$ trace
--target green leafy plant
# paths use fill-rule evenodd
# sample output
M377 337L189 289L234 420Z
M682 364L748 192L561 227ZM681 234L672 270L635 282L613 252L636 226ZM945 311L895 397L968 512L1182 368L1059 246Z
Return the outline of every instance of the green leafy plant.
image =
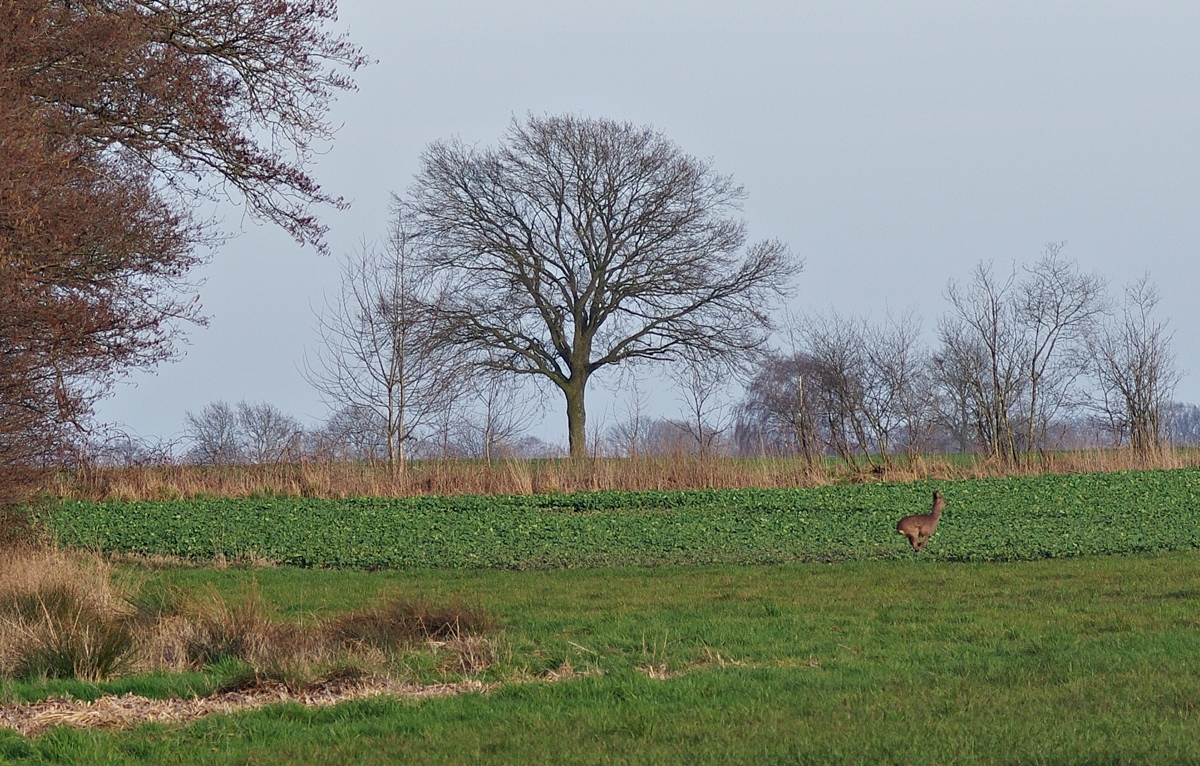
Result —
M731 490L684 492L602 492L565 495L318 499L272 498L120 503L63 502L47 518L63 544L129 553L173 556L195 560L256 558L300 566L379 568L486 568L521 569L723 563L740 564L920 556L951 561L999 561L1200 547L1200 470L1175 470L896 484L863 484L784 490ZM894 527L899 517L928 509L933 488L940 489L949 503L940 526L926 550L914 555Z

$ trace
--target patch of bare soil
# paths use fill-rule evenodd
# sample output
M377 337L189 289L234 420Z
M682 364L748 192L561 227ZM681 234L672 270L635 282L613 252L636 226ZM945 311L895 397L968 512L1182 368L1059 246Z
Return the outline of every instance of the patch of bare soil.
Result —
M32 703L0 706L0 725L17 731L27 736L36 736L53 727L121 729L148 722L188 723L213 713L232 713L284 702L294 702L307 706L324 707L352 700L384 695L413 699L444 696L470 692L487 692L492 685L476 681L426 685L377 679L337 681L293 691L283 684L270 683L258 684L248 690L223 692L198 698L157 700L130 694L119 696L105 696L91 702L57 698Z

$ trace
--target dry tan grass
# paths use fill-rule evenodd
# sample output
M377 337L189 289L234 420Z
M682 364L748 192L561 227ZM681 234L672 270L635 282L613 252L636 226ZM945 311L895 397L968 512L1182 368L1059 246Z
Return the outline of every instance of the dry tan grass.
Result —
M145 667L176 671L197 669L228 659L239 661L256 670L268 669L278 675L289 669L305 669L336 661L340 657L320 629L277 619L260 598L256 584L252 582L250 588L237 599L225 599L211 585L197 593L180 594L168 613L160 614L144 637L141 655Z
M41 675L95 679L116 673L133 663L138 612L128 598L138 587L130 578L117 577L109 564L98 557L27 547L0 549L0 674L22 676Z
M177 612L159 619L146 640L142 656L148 668L174 670L198 669L230 658L246 665L256 680L265 677L306 685L310 679L330 668L358 667L384 674L391 658L409 652L429 652L442 673L469 676L484 672L495 663L495 640L489 636L499 628L495 618L481 610L458 603L442 605L392 594L381 596L362 609L303 624L281 620L263 603L254 584L237 599L225 599L212 588L181 598Z
M52 592L69 592L77 600L98 612L130 613L131 609L128 598L137 585L137 581L129 576L119 577L109 562L97 556L30 546L21 546L0 550L0 603L12 602L30 594Z
M411 699L445 696L469 692L484 693L493 687L476 680L437 684L404 683L380 678L316 683L302 689L294 689L278 683L260 684L251 689L221 692L202 698L156 700L130 694L119 696L106 695L94 701L84 701L56 698L38 702L0 707L0 725L17 731L27 736L36 736L54 727L120 729L147 722L184 724L215 713L230 713L285 702L293 702L307 706L324 707L351 700L386 694Z
M120 468L93 468L59 472L43 491L52 497L104 501L163 500L186 498L270 496L335 498L356 497L400 497L416 495L523 494L608 490L674 490L806 487L845 481L883 481L948 480L1060 473L1200 467L1200 449L1177 449L1145 457L1130 450L1092 450L1032 455L1025 463L1017 464L968 457L935 455L896 460L888 468L850 467L835 463L811 465L794 458L738 458L677 455L622 458L472 461L468 460L420 461L397 474L384 465L317 463L233 466L163 466Z
M45 676L95 680L127 672L192 670L229 660L241 664L256 683L267 678L299 688L333 669L355 668L386 676L395 659L421 652L431 654L442 673L468 677L485 671L495 663L497 622L487 612L458 603L440 605L388 593L360 610L304 623L280 619L263 600L254 584L237 597L226 599L211 586L198 592L148 592L98 556L39 548L0 549L0 675L23 678Z

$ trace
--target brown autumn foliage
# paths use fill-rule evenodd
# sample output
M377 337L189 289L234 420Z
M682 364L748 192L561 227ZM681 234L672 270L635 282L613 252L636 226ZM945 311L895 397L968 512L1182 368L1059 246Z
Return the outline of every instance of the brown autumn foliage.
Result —
M146 173L120 174L115 160L71 147L68 140L46 133L33 110L14 110L6 97L0 119L0 253L0 302L6 307L0 319L0 456L6 467L48 457L62 440L64 424L76 422L86 413L89 402L116 370L158 361L170 352L168 319L194 317L193 306L177 297L177 285L193 263L190 227L157 196Z
M186 274L200 260L199 249L217 240L213 224L199 217L197 201L236 191L252 214L282 227L298 240L323 249L323 228L310 209L315 204L343 204L320 189L306 171L315 142L331 137L325 114L336 92L354 87L345 73L367 62L357 48L323 28L337 16L335 0L216 0L200 4L183 0L0 0L0 307L0 504L15 497L28 486L21 475L47 462L117 375L131 368L156 364L170 355L182 323L201 321Z

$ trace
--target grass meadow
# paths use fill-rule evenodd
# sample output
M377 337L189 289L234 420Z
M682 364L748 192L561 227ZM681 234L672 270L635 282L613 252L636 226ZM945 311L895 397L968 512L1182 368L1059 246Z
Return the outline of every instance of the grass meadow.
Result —
M1200 659L1200 565L1191 552L1002 563L948 563L923 560L806 564L521 571L230 569L156 569L142 573L151 581L191 589L210 586L234 599L254 582L263 599L293 620L360 606L382 592L400 590L435 600L464 599L498 617L496 662L479 676L497 684L490 692L414 702L382 697L315 711L292 704L204 719L187 727L153 725L113 732L58 728L33 739L0 730L0 757L23 763L1086 763L1179 763L1200 761ZM9 681L2 692L8 696L129 689L130 681L93 684ZM146 681L142 693L178 693L168 683ZM187 681L198 688L208 682L201 673Z
M823 487L801 490L565 495L418 500L372 508L380 545L430 547L429 529L459 542L443 544L444 560L375 567L273 564L265 545L240 542L243 565L199 548L194 555L95 557L132 602L180 616L197 593L235 617L252 601L259 632L294 638L361 624L388 603L424 604L422 616L452 604L451 615L472 615L479 626L469 663L444 639L362 652L370 631L355 633L353 657L336 656L412 684L476 683L476 690L419 700L384 695L317 709L290 702L183 724L153 723L118 730L57 727L30 737L0 727L0 760L18 763L214 763L219 764L452 763L1200 763L1200 537L1200 471L1187 470ZM158 698L204 696L249 678L280 677L280 667L215 656L213 661L173 670L137 668L97 682L25 674L0 681L0 707L62 695L84 699L131 692ZM173 504L78 503L73 535L108 530L102 549L118 553L117 531L165 540L226 501ZM951 502L927 551L913 555L893 529L896 517L924 509L933 485ZM255 519L287 507L283 498L250 498L235 517L253 537ZM526 559L470 560L497 540ZM295 509L351 516L357 506L296 504ZM596 540L608 546L606 556L563 556ZM271 517L272 526L304 531L302 520ZM798 556L783 556L787 545L811 545ZM670 555L650 555L671 540L679 545Z

